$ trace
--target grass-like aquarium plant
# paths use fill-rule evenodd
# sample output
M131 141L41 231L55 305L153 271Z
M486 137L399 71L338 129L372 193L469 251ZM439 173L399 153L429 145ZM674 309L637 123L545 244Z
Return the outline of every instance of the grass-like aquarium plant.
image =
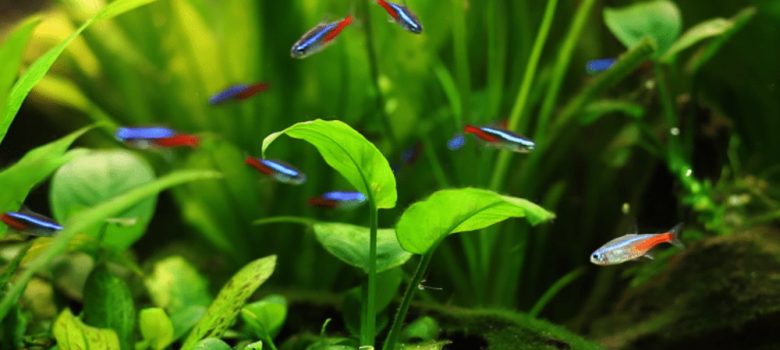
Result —
M0 162L0 348L364 350L673 348L682 344L773 348L780 345L765 335L780 308L757 300L776 300L779 290L760 284L778 264L776 226L779 216L777 117L778 47L769 45L780 22L780 11L773 1L698 2L650 1L436 1L59 0L44 4L35 15L16 18L0 13ZM591 264L596 253L630 258L613 261ZM724 305L699 305L696 300L724 300ZM750 294L737 293L729 286L749 286ZM668 281L677 280L692 287L681 291Z

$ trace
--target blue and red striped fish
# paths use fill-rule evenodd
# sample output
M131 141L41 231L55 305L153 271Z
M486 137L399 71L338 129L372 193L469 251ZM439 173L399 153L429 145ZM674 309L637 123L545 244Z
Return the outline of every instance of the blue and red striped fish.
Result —
M34 236L43 236L45 237L52 236L64 228L53 220L45 216L38 214L24 208L22 211L16 212L6 212L0 216L0 220L10 228L18 232Z
M464 128L464 132L468 134L473 134L490 146L515 152L522 153L528 153L534 150L535 144L532 140L505 129L489 126L480 126L466 125Z
M652 259L649 251L658 245L664 243L669 243L678 247L682 247L679 237L683 224L681 223L664 233L650 234L628 234L614 239L608 242L592 253L590 260L593 264L600 265L611 265L618 264L644 257Z
M217 105L232 100L245 100L261 92L265 91L269 88L269 84L265 83L257 83L253 84L240 84L231 86L212 96L209 100L209 105Z
M377 4L384 8L396 23L406 30L412 33L419 34L423 32L423 28L417 16L413 13L405 6L383 0L377 0Z
M171 129L162 127L120 127L115 134L116 138L121 141L132 145L139 148L147 148L153 146L168 148L177 147L188 147L195 148L199 146L200 139L197 135L187 134L181 134Z
M306 181L306 177L304 173L290 165L282 161L256 158L250 156L246 156L245 163L251 166L260 172L271 177L280 182L289 184L298 185L302 184Z
M347 26L352 23L353 17L350 15L341 20L329 23L322 23L305 33L291 48L291 57L302 59L322 50L330 44L343 30Z
M607 70L613 66L616 61L616 58L603 58L601 59L596 59L586 62L586 72L589 74L594 74L602 72Z
M313 206L338 209L353 209L359 207L366 201L366 197L363 193L355 191L330 191L332 192L327 192L318 197L309 198L309 204Z

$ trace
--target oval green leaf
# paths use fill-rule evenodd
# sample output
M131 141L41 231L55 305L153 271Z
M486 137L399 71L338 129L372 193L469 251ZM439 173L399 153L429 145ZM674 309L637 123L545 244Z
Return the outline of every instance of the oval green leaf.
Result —
M43 270L58 256L66 251L71 241L80 232L108 218L113 217L137 203L170 187L192 181L220 178L220 174L212 171L198 170L182 170L163 177L149 184L139 187L76 215L65 223L62 231L54 238L54 242L39 256L31 262L27 268L19 275L14 284L2 297L0 301L0 320L5 317L34 275Z
M130 151L118 149L98 151L83 155L62 166L55 174L52 180L50 195L55 218L60 222L64 222L72 216L126 192L154 181L155 175L150 165L146 161ZM103 242L107 247L123 250L129 247L143 235L152 217L156 202L156 197L149 197L120 213L116 217L134 223L129 225L112 224L107 222L101 223L88 229L86 233L93 237L97 237L104 231Z
M424 254L446 236L455 233L478 230L513 217L524 217L533 225L553 219L554 215L543 208L529 201L520 198L505 196L491 191L473 188L440 190L424 200L416 203L411 206L403 213L396 226L398 240L404 249L414 254Z
M134 349L133 334L135 323L135 308L130 290L124 281L110 273L104 264L100 264L91 272L84 286L84 304L83 315L85 323L96 327L114 329L123 349Z
M287 314L287 301L283 296L274 294L266 297L259 301L247 305L243 308L241 313L243 321L250 326L256 334L255 335L262 338L268 336L273 339L278 333L285 321Z
M179 256L174 256L163 259L155 264L152 274L148 276L144 283L151 299L156 306L163 308L169 313L175 332L173 339L177 339L193 327L203 315L211 302L212 298L208 290L208 282L202 275L183 258Z
M221 340L217 338L208 338L200 341L195 345L194 349L197 350L233 350L228 344Z
M0 211L4 212L18 210L32 188L41 182L62 165L87 151L81 150L67 151L73 142L93 127L83 128L55 141L36 148L26 153L24 157L15 164L0 172L0 184L3 184L3 189L0 193ZM6 225L0 225L0 238L7 229Z
M634 47L645 37L654 38L657 48L655 56L658 57L670 48L681 33L682 21L679 9L672 1L659 1L643 2L620 8L606 8L603 13L605 23L618 40L628 48Z
M57 346L61 350L103 349L118 349L120 348L117 336L113 330L96 328L88 326L81 322L78 318L74 317L70 310L67 307L58 317L53 326L53 335L57 342Z
M269 278L275 269L276 255L271 255L251 262L234 275L221 290L215 300L209 307L206 313L186 339L182 348L186 350L194 348L197 343L203 339L211 337L220 337L233 322L245 304L247 299L254 293L257 288Z
M317 119L312 121L297 123L284 130L271 134L264 139L262 145L262 151L264 155L268 146L281 135L285 134L293 138L304 140L315 146L327 164L337 171L359 191L368 195L373 200L379 210L395 207L397 197L395 177L387 160L376 147L363 136L348 125L340 121L334 120L328 121Z
M174 339L174 330L172 322L163 309L159 308L149 308L141 310L139 318L139 328L144 340L154 350L161 350L168 346Z
M351 266L358 267L368 274L370 228L341 223L314 223L313 228L317 239L329 253ZM403 249L400 245L393 229L379 229L377 233L376 270L380 272L402 265L411 258L411 254Z

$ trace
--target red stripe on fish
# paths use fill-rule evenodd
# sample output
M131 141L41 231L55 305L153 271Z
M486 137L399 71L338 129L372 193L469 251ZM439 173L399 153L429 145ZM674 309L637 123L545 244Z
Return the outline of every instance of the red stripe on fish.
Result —
M473 134L487 142L494 142L498 141L498 138L492 135L486 133L479 128L471 125L466 125L464 128L464 132Z
M262 173L269 175L273 174L273 170L269 168L263 164L258 160L257 159L250 156L246 156L245 163L251 166Z
M336 38L341 32L345 27L352 23L353 19L353 18L350 14L337 24L335 28L334 28L329 32L325 35L324 40L326 42L328 42Z
M198 136L189 134L179 134L172 137L156 139L151 141L155 144L162 147L179 147L184 146L194 148L198 148L200 140Z

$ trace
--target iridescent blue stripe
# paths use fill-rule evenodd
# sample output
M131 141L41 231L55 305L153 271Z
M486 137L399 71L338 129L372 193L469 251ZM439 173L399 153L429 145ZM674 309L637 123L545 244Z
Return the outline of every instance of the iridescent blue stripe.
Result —
M610 68L616 62L616 58L605 58L601 59L597 59L586 62L586 69L587 73L592 74L601 72L606 70Z
M172 137L176 134L172 129L160 127L120 127L116 132L116 138L123 141L142 139L158 139Z
M353 201L358 202L362 202L366 200L365 195L360 192L352 191L333 191L322 194L322 198L328 200L340 201L341 202L347 201L351 202Z
M399 17L399 20L404 23L406 27L410 30L414 32L420 32L422 28L420 24L413 14L405 7L398 4L388 2L389 5L395 10Z
M447 142L447 147L448 149L453 151L458 150L464 146L466 140L464 135L459 133L455 135Z
M49 229L58 231L63 229L63 227L51 220L42 216L38 215L21 213L17 212L7 212L6 215L24 222L35 226L41 228Z
M263 164L278 173L280 173L290 177L297 177L301 175L300 171L284 164L275 161L263 159L264 160L260 160Z
M305 35L305 36L293 45L293 50L302 50L307 51L312 46L319 44L330 31L336 26L338 22L333 22L320 27L316 27Z
M209 100L209 104L214 105L223 102L232 98L246 90L250 86L245 84L238 84L240 85L235 85L228 88L212 96Z
M496 136L507 142L518 144L528 147L532 147L536 144L534 142L528 139L521 136L508 131L493 128L489 127L481 127L480 129L486 133Z

